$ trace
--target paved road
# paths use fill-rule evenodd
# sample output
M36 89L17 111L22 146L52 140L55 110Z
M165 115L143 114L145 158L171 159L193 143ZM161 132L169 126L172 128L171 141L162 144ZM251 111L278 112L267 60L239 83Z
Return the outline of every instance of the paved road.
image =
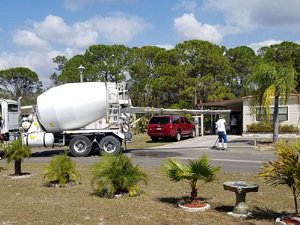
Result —
M229 135L228 138L229 141L228 146L228 150L217 150L216 148L212 148L215 144L217 136L211 136L197 137L193 139L187 139L178 143L174 143L146 150L133 150L126 154L133 156L134 160L142 165L149 166L159 166L163 160L167 157L177 158L182 160L195 159L204 155L208 155L210 162L214 165L221 166L223 170L237 172L259 172L259 168L263 162L274 158L274 155L272 151L258 151L254 144L254 140L247 140L240 136L233 136ZM144 159L148 156L148 160Z
M217 136L210 136L198 137L168 144L163 146L146 149L129 149L124 153L128 156L132 158L135 163L138 163L143 166L152 167L156 167L161 165L162 161L169 157L176 158L185 161L191 159L195 159L204 155L208 155L210 162L214 165L221 166L223 171L244 172L259 172L259 168L263 162L274 158L273 151L258 151L254 145L254 141L246 140L240 136L229 136L228 137L229 142L228 145L229 146L227 151L212 149L216 141ZM23 162L48 162L50 157L54 154L62 153L62 150L56 150L51 149L44 151L36 151L30 159ZM94 156L73 158L76 162L90 164L99 160L99 156L95 155Z

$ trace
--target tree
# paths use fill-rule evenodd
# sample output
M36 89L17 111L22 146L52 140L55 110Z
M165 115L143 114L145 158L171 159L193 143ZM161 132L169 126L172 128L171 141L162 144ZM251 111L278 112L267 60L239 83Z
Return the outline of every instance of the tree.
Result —
M158 63L162 61L165 62L166 59L164 54L166 50L158 47L152 46L145 46L141 48L135 48L137 47L132 48L128 56L129 62L129 74L134 83L130 91L132 98L132 102L134 105L145 106L151 106L158 107L159 103L160 96L156 89L153 89L153 85L150 84L155 79L160 76L156 73L160 71L155 71Z
M198 181L201 180L205 183L212 182L216 177L217 172L220 170L220 167L214 167L209 164L207 156L203 156L196 160L189 160L187 165L182 165L178 160L174 159L168 159L162 166L162 170L165 175L170 178L171 181L178 182L184 180L188 182L191 188L191 194L190 198L192 202L197 200L198 190Z
M129 48L123 45L91 45L86 51L84 55L85 59L89 63L89 67L87 68L86 75L88 77L92 80L98 80L110 82L115 82L124 80L126 76L127 72L127 63L128 59L127 55L129 54Z
M234 83L234 88L233 88L235 96L243 96L248 94L247 87L243 86L244 82L251 73L252 69L252 68L255 64L257 60L257 57L254 51L254 50L249 47L243 46L239 46L241 47L232 48L227 51L225 56L226 56L235 72L233 77ZM244 90L241 88L245 88Z
M25 157L29 157L31 154L30 148L28 146L22 145L22 139L20 138L18 139L13 141L4 146L3 148L4 154L5 152L4 158L6 158L8 163L9 163L12 161L14 161L14 167L15 173L13 174L19 176L22 175L21 165L24 158Z
M78 68L80 65L84 65L86 68L87 71L88 68L86 60L83 55L75 55L65 63L62 72L57 77L56 82L61 83L69 83L80 82L80 75L78 69ZM87 81L86 72L86 71L84 71L83 78L83 80Z
M228 59L224 56L225 48L221 46L215 45L206 41L194 40L190 40L176 45L175 49L178 53L180 57L180 64L183 69L188 76L192 78L197 78L199 83L193 84L193 88L187 87L190 91L189 96L196 96L194 99L199 99L200 102L213 101L217 101L226 99L230 99L234 97L232 93L233 81L232 77L234 72L229 63ZM222 86L222 96L218 96L220 92L216 91L218 86ZM201 95L204 91L207 95Z
M285 102L287 101L292 91L295 87L296 72L293 65L290 61L280 61L272 60L269 55L273 55L269 51L272 51L277 48L277 44L269 48L269 50L266 50L263 58L255 66L246 84L250 88L250 92L253 96L252 97L251 104L252 112L256 115L256 107L260 105L261 109L258 113L264 116L265 120L269 120L270 116L270 107L274 101L273 124L273 142L276 142L278 140L279 114L279 105L280 101ZM276 58L275 54L272 58Z
M34 72L27 68L21 67L15 67L17 68L13 68L5 70L0 71L0 91L2 91L10 94L10 95L13 99L17 99L20 97L25 97L32 96L36 93L41 91L42 84L39 80L38 75Z
M297 83L296 90L299 91L300 89L300 45L296 43L286 41L279 44L273 45L269 47L267 47L262 49L264 50L260 51L260 56L269 62L276 62L277 64L281 64L286 65L284 64L289 64L295 69L297 73L296 77Z
M57 64L57 67L55 69L57 72L52 73L50 77L50 79L54 85L58 85L59 84L58 79L58 73L60 74L63 70L68 60L65 56L58 55L57 57L56 55L56 57L52 59L53 63Z

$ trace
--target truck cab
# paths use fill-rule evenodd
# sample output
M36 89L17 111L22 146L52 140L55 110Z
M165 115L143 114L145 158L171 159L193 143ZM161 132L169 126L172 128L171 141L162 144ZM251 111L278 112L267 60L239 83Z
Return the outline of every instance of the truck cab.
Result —
M1 134L3 135L3 139L6 141L10 140L14 140L17 135L18 135L19 129L19 119L20 111L19 104L17 101L4 99L0 99L0 114L1 112L0 122Z

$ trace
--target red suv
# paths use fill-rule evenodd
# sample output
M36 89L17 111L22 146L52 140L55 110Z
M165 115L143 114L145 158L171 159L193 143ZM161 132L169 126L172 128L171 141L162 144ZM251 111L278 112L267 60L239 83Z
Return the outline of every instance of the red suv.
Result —
M180 141L182 136L184 136L195 137L196 135L195 125L192 123L188 121L188 119L182 116L170 115L163 115L159 116L153 116L150 120L148 126L148 134L154 142L155 141L156 141L160 138L175 138L176 141Z

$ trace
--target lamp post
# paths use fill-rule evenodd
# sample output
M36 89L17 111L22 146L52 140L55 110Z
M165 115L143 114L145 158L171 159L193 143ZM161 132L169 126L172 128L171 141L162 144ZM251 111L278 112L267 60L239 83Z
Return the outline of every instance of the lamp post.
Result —
M81 64L78 68L80 75L80 81L82 84L83 80L83 73L85 69L85 66L84 68Z

